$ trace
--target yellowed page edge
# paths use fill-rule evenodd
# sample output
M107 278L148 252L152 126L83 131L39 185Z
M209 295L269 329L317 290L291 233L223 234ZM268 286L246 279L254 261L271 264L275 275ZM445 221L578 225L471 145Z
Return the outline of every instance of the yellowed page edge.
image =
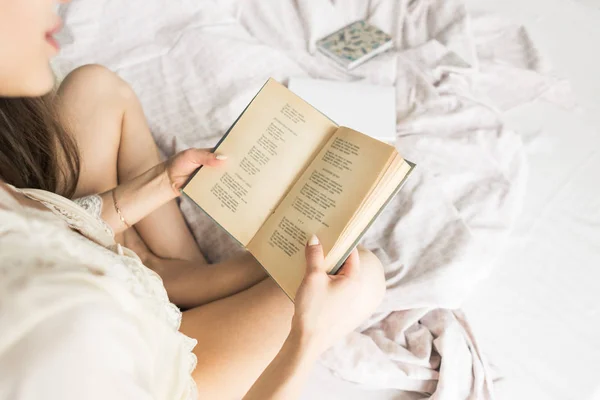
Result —
M327 263L335 266L377 215L381 209L401 183L404 178L411 168L400 155L390 167L389 171L377 187L366 200L358 213L347 227L340 240L328 255Z

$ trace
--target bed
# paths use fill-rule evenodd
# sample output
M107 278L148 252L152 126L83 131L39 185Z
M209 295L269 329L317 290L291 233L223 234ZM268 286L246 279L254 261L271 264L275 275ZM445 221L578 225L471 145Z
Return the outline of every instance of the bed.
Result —
M473 7L505 14L524 23L535 42L553 63L557 74L567 77L573 89L575 103L568 107L554 107L542 102L535 102L511 111L506 117L507 123L515 127L524 138L529 162L529 180L523 209L504 254L497 260L492 275L474 290L464 307L490 359L498 368L503 378L495 383L497 399L600 399L600 376L597 364L600 353L600 188L597 183L600 164L600 106L598 70L600 63L598 56L585 50L584 43L596 43L600 38L600 4L595 1L574 1L562 0L542 1L529 1L473 2Z
M165 156L190 146L212 146L269 75L284 81L291 76L309 76L340 80L363 80L396 86L398 105L398 149L422 168L363 242L387 262L388 295L378 313L350 338L331 351L316 366L302 399L416 399L495 398L591 399L600 390L595 365L599 355L600 317L597 288L600 276L600 193L594 177L600 165L600 116L598 59L576 50L579 44L600 39L600 10L592 1L538 0L496 2L428 1L285 1L175 1L131 2L77 0L61 9L67 28L60 40L64 50L54 65L59 76L84 63L101 63L118 72L138 92L158 144ZM364 17L395 34L398 50L347 73L315 56L314 40L347 22ZM214 228L190 203L181 206L205 253L214 261L234 249ZM414 351L416 344L429 348L423 356Z

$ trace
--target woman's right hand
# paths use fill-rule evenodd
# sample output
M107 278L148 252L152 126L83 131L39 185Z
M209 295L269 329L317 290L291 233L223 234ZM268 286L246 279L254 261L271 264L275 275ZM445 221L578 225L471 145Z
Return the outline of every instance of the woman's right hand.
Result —
M295 311L290 334L278 354L245 396L243 400L268 399L296 399L312 368L312 364L319 355L339 339L360 325L375 309L382 299L385 291L385 283L382 265L371 252L354 250L350 255L337 275L327 275L323 250L317 238L313 236L306 247L306 256L307 266L304 279L295 296Z
M385 290L385 282L383 276L383 271L378 259L372 254L365 252L366 262L362 266L358 250L354 249L337 275L328 275L325 266L323 248L314 234L305 248L307 266L304 279L298 290L295 300L295 312L292 324L292 333L299 336L319 353L324 351L344 336L354 330L372 314L383 298Z

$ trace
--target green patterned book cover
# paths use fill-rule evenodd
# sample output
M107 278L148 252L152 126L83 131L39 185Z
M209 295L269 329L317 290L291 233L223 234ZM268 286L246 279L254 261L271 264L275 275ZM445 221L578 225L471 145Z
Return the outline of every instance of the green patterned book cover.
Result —
M377 55L389 49L393 46L392 37L378 28L370 24L363 20L359 20L350 24L327 36L317 42L317 49L347 69L351 69L359 65Z

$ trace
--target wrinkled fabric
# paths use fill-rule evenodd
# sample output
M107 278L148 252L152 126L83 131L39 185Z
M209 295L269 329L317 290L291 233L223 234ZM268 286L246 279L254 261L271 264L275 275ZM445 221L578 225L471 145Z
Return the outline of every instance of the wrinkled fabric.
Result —
M269 76L285 83L289 77L309 77L347 81L359 80L396 87L397 113L397 149L418 166L400 194L388 206L361 242L375 253L385 265L388 291L383 303L371 320L324 355L321 361L339 377L367 386L417 391L436 399L493 398L493 385L485 359L459 307L471 289L487 276L521 206L527 169L520 137L502 124L501 112L538 98L562 102L569 87L554 77L524 29L494 16L471 16L461 0L423 0L335 1L285 0L273 2L254 0L202 1L119 1L87 2L80 0L62 8L68 30L63 36L64 52L54 65L61 75L84 63L97 62L116 70L138 92L156 141L165 156L192 146L213 147ZM393 35L396 48L350 71L343 70L314 49L317 39L357 19L366 19ZM205 215L186 199L181 207L201 247L210 260L216 261L242 250Z
M100 208L83 208L56 194L37 189L10 189L3 186L0 190L0 369L0 399L30 400L43 398L62 399L138 399L189 400L197 398L196 385L191 375L197 360L192 350L198 341L179 332L182 314L169 300L161 278L142 264L134 252L116 243L112 232L100 218ZM22 205L10 194L14 190L46 206L46 211Z

